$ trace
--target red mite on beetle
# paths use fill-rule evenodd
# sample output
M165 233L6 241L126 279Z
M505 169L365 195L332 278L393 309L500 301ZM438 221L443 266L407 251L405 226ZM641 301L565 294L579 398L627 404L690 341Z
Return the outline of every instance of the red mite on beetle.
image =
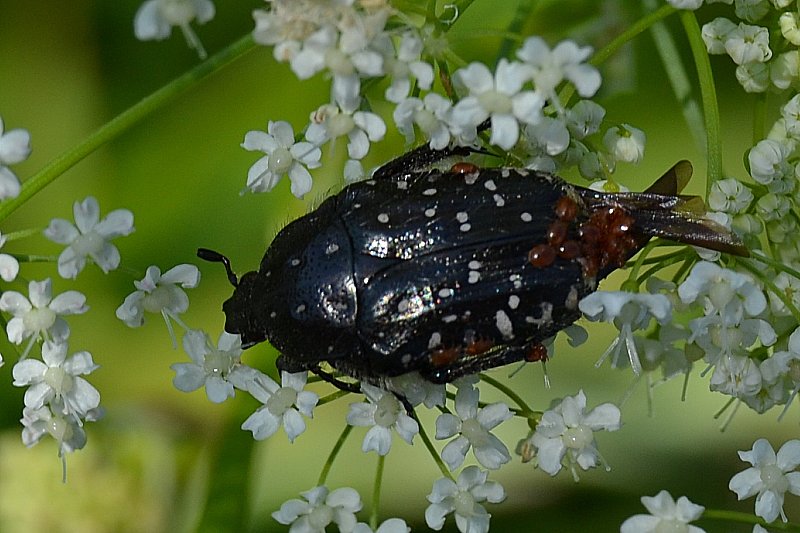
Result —
M379 168L370 180L352 184L279 232L263 257L259 269L236 278L225 255L199 248L198 257L223 263L235 291L223 305L227 332L241 335L243 348L268 340L281 352L276 366L288 372L311 371L342 388L355 389L354 383L340 380L336 374L380 385L395 376L417 371L426 380L440 383L517 361L538 361L547 357L542 342L579 318L578 300L597 289L598 282L629 259L654 236L738 255L748 252L733 233L706 218L697 209L698 199L677 195L691 174L691 164L682 160L643 193L602 193L569 184L555 175L519 168L481 168L470 162L457 162L445 172L431 168L445 157L469 155L471 149L455 147L435 152L424 145Z

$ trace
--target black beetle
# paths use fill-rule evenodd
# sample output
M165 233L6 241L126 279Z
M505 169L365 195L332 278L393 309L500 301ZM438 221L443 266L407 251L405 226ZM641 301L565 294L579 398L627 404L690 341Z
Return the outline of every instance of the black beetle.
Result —
M579 318L578 301L596 289L598 281L620 266L654 236L742 255L748 253L734 235L693 211L688 197L676 196L692 167L685 161L678 164L644 193L601 193L568 184L554 175L517 168L480 168L470 163L456 163L449 171L431 170L432 164L448 156L468 154L471 150L457 147L435 152L423 146L379 168L370 180L352 184L279 232L263 257L258 271L245 274L238 283L226 257L210 250L198 249L200 258L224 263L235 292L223 305L227 332L241 335L243 348L268 340L281 352L277 367L292 372L310 370L342 387L350 386L333 378L321 365L327 363L341 374L379 384L386 378L416 371L431 382L449 382L464 375L522 360L540 360L545 354L540 343Z

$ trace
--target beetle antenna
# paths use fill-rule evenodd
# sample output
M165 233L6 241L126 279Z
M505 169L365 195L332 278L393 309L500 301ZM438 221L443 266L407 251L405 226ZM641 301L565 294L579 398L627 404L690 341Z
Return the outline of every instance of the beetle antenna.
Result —
M228 279L232 286L238 287L238 280L236 275L233 271L229 259L221 253L211 250L203 248L197 248L197 256L201 259L211 262L222 262L226 270Z

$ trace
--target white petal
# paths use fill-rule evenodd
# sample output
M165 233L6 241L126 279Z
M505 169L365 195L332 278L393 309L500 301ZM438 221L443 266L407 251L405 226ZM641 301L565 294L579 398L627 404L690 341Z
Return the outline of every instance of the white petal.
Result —
M44 232L45 237L59 244L69 244L75 240L80 234L77 228L72 224L66 220L58 218L53 218Z
M45 307L50 303L51 297L51 282L50 277L42 281L29 281L29 298L32 305L37 308L41 308Z
M179 390L185 392L191 392L199 388L204 385L206 376L202 367L192 363L175 363L169 367L177 373L173 380L173 385Z
M74 217L78 230L83 234L85 234L92 230L99 220L99 205L95 197L89 196L82 202L75 202L73 206Z
M19 195L21 188L19 180L15 174L7 167L0 165L0 200L11 198L15 198Z
M10 282L14 280L18 274L19 270L19 263L16 258L7 254L0 254L0 278L7 282Z
M261 407L254 413L247 418L241 427L244 430L250 430L253 434L253 438L257 440L263 440L274 434L280 426L280 418L275 416L265 407Z
M126 209L119 209L109 212L106 217L93 228L104 238L109 239L121 236L126 236L130 234L134 231L133 220L133 213Z
M308 170L297 162L291 165L289 170L289 174L291 185L291 191L294 196L298 198L301 198L312 189L312 178Z
M30 301L20 293L15 291L4 291L0 297L0 311L9 312L15 316L19 316L29 311L32 307Z
M439 440L449 438L461 431L461 419L450 413L442 413L437 418L435 423L436 429L435 438Z
M391 445L391 433L387 428L380 426L373 426L368 431L362 444L362 451L367 452L374 450L380 455L385 456L390 451Z
M199 270L195 265L187 264L180 264L169 270L161 276L161 282L166 284L169 283L179 284L184 288L192 288L196 287L200 280L200 274Z
M447 464L448 468L452 471L459 467L465 459L466 454L470 447L469 441L464 436L459 436L448 443L443 449L441 453L442 460Z
M0 163L7 165L15 164L23 161L29 157L31 151L30 144L30 134L26 129L12 129L3 135L0 131Z
M255 130L247 132L241 146L247 150L252 151L260 151L270 155L278 146L276 139L271 135L263 131Z
M488 430L491 430L504 421L509 419L514 416L506 404L502 402L498 402L488 405L479 411L476 418L482 427Z
M86 300L86 296L79 292L80 291L66 291L58 295L50 302L48 307L55 312L60 315L83 314L90 308L85 304Z
M492 131L490 139L490 143L498 146L506 150L510 150L517 143L519 136L519 125L516 118L510 114L504 114L496 113L491 115L491 125Z
M472 62L467 67L457 70L454 75L464 86L468 88L471 94L481 94L487 91L494 89L494 78L486 65L476 62Z
M283 425L290 442L294 441L296 437L303 433L306 429L306 425L301 415L294 409L288 409L283 416Z
M14 366L12 370L12 374L14 379L13 385L18 386L25 386L42 380L45 372L47 371L47 366L39 360L29 358L18 361Z
M566 451L564 444L560 438L555 438L551 439L545 439L539 443L537 454L539 468L554 477L562 468L561 461Z
M134 23L134 30L136 38L140 40L160 40L169 36L171 32L171 26L161 17L159 13L157 0L148 0L139 8L135 16Z
M222 403L227 399L235 396L234 386L222 378L217 376L212 376L207 378L206 383L206 393L209 400L214 403Z
M95 370L99 368L99 365L95 364L90 353L87 351L81 351L75 353L68 359L64 363L63 367L70 375L86 375L91 373Z

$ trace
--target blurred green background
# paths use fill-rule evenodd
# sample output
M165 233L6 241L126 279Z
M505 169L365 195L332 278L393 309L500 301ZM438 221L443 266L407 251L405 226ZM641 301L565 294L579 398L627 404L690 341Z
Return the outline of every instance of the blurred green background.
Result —
M161 319L149 315L143 328L131 330L114 317L114 310L133 289L133 277L119 270L106 276L89 266L74 283L59 279L53 264L25 264L14 289L26 292L24 280L54 277L54 294L74 287L87 293L91 312L71 319L71 351L90 350L101 367L89 379L101 392L106 419L87 425L88 446L68 458L68 483L62 484L56 445L49 437L30 450L20 443L22 391L11 386L14 357L7 344L0 344L7 363L0 370L0 522L1 532L270 531L283 529L269 516L283 502L314 486L322 465L341 429L350 397L317 410L308 430L291 447L282 433L257 445L239 426L257 404L241 396L220 406L209 403L202 391L186 395L173 388L170 363L189 360L181 349L173 350ZM327 83L319 77L302 84L265 49L259 47L199 84L73 168L19 210L2 226L2 232L45 227L52 216L72 219L72 203L94 194L103 214L122 206L135 212L136 233L116 241L125 265L140 272L153 263L165 270L179 263L194 262L198 245L227 253L239 273L256 268L267 243L286 222L306 212L341 181L323 170L315 172L315 188L302 202L289 195L288 179L269 194L240 196L249 166L258 158L238 146L247 130L265 129L268 120L287 120L300 129L311 111L327 99ZM798 411L795 407L779 425L776 410L759 417L742 407L725 433L713 416L727 398L709 393L696 368L685 403L680 401L681 382L657 387L651 417L643 381L623 408L623 430L598 436L601 452L613 469L585 472L577 485L565 471L555 479L517 462L491 476L505 486L509 500L490 509L494 531L617 531L624 518L643 511L638 498L665 489L707 506L753 512L753 499L739 503L727 488L729 477L746 467L735 454L763 435L776 447L798 434ZM138 0L46 2L0 1L0 112L7 129L23 127L30 131L34 150L29 160L13 168L23 180L129 106L198 63L178 32L164 42L137 42L131 27ZM703 190L704 161L686 127L649 34L642 35L603 68L606 91L597 98L608 110L607 122L629 122L648 133L645 163L619 168L619 181L638 191L678 159L692 159L697 177L689 193ZM534 406L546 409L551 399L585 390L591 406L620 399L632 381L631 373L592 367L612 338L611 328L593 327L592 340L578 350L559 342L558 355L548 366L552 389L545 389L538 364L518 373L511 384ZM622 31L643 9L640 1L563 0L534 2L534 15L521 26L522 35L541 34L552 44L568 36L597 48ZM416 529L424 530L425 497L440 474L418 440L412 448L396 439L386 462L383 517L402 516ZM753 143L750 113L753 101L736 84L730 61L713 58L720 93L726 172L743 177L742 153ZM478 0L451 31L455 48L465 57L491 61L500 41L499 32L510 25L517 1ZM219 265L201 264L202 286L189 291L192 304L184 320L216 337L224 322L220 306L231 290ZM211 55L253 29L251 11L264 3L257 0L217 2L217 18L196 30ZM376 457L359 451L363 430L356 429L329 478L329 487L354 486L368 505ZM373 166L405 150L391 123L387 141L373 147L366 163ZM18 253L57 254L61 248L38 235L6 247ZM261 345L247 353L245 361L274 375L274 351ZM525 424L513 420L498 432L510 448L527 433ZM704 522L707 531L750 531L752 527ZM790 518L800 519L800 505L790 496L785 507ZM674 19L666 24L680 40L683 33ZM426 413L421 416L431 434L434 418ZM505 379L509 372L502 368L493 375ZM701 12L708 19L723 10ZM487 388L487 399L500 398Z

